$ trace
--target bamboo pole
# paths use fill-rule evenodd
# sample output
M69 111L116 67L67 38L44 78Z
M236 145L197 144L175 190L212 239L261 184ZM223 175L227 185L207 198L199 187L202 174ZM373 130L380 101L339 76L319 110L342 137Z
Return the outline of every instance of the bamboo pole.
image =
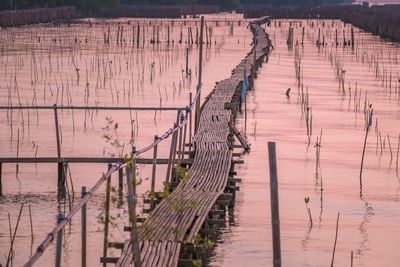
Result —
M81 266L84 267L86 266L86 205L85 203L82 207L81 212L81 251ZM83 186L82 189L82 199L85 197L86 193L86 186Z
M199 59L199 65L198 82L197 89L198 97L196 101L195 123L195 128L194 132L196 135L198 128L198 126L200 118L200 108L201 94L200 89L201 91L202 81L202 58L203 38L204 18L204 16L201 17L200 37Z
M155 191L154 193L155 187L156 170L157 158L157 146L159 145L155 145L153 151L153 161L152 172L151 189L150 196L151 198L150 209L153 210L155 206L154 199L155 195L154 197ZM156 134L154 137L155 142L158 138L158 137Z
M126 170L126 174L128 194L128 199L129 215L131 226L131 243L132 255L134 260L135 266L141 267L140 253L138 244L137 233L136 207L136 201L137 203L136 196L136 171L135 160L130 165L127 166ZM133 155L136 153L136 149L134 146L132 150L134 152Z
M119 189L118 187L119 198L122 199L123 195L123 170L122 168L118 170L118 175L119 181L118 179Z
M105 179L107 179L106 186L106 196L105 205L104 232L103 252L103 258L107 258L108 239L109 225L109 219L110 215L109 211L110 207L110 201L111 181L111 174L110 176ZM108 166L108 170L110 170L112 168L112 164L109 164ZM103 262L103 267L105 267L106 266L106 262Z

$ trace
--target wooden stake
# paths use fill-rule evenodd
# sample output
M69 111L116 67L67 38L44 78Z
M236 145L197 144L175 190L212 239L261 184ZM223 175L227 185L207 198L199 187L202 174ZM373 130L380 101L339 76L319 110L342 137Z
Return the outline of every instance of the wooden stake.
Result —
M276 157L276 153L275 142L268 142L269 165L270 175L270 184L271 206L271 216L272 226L273 248L273 267L281 267L281 256L280 233L279 211L278 194L277 170Z

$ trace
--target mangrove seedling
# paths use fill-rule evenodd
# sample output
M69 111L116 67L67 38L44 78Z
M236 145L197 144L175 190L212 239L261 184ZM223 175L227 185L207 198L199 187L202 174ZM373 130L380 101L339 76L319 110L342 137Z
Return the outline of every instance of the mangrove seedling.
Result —
M311 229L313 225L311 211L308 205L308 204L310 200L310 198L309 197L305 197L304 200L305 200L306 208L307 212L309 216L309 220L310 228Z

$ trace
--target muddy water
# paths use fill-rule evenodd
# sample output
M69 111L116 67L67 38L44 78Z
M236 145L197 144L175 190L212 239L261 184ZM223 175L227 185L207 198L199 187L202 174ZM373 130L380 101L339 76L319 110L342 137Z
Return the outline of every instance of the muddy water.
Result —
M337 214L340 213L338 237L334 262L336 266L350 266L352 250L354 257L354 266L397 266L400 261L398 253L400 214L400 181L396 171L396 155L400 130L399 115L399 45L386 42L374 36L355 29L355 49L334 46L335 28L339 29L339 42L343 41L342 33L344 28L348 39L350 27L335 20L333 27L330 21L326 21L324 29L320 21L321 41L324 34L327 45L318 49L315 44L318 37L317 22L302 21L305 31L304 49L300 46L303 92L308 86L309 106L312 110L312 133L310 145L308 141L305 116L302 112L301 93L297 86L294 64L295 48L289 49L286 43L290 21L284 21L281 27L266 27L275 48L272 52L267 63L261 68L253 91L249 92L247 103L247 124L245 129L243 117L238 123L252 145L251 153L242 157L246 163L237 167L238 177L242 178L241 190L237 197L237 203L231 223L224 229L211 260L211 266L267 266L272 264L272 241L270 211L267 141L276 141L277 151L282 257L283 266L325 266L331 263L335 234ZM362 194L360 197L360 164L365 133L364 98L374 109L373 122L368 136L364 164ZM339 87L329 57L340 58L345 72L345 93ZM376 76L376 63L367 62L366 57L376 57L381 70L386 67L387 77L392 71L392 84ZM316 141L323 128L320 157L320 167L316 169ZM359 113L355 111L354 91L357 82L358 93L362 89ZM311 229L304 197L309 197L313 224ZM294 42L301 41L301 29L298 22L294 27ZM391 162L388 134L390 138L393 158ZM290 98L286 97L285 92L291 87ZM379 132L382 140L382 153L380 143Z
M192 20L174 20L140 20L124 19L103 21L91 19L92 27L86 22L57 27L45 25L3 29L0 39L1 47L1 76L0 105L34 105L115 106L164 107L184 107L189 105L189 92L195 93L198 76L198 47L195 43L189 50L189 67L191 74L186 78L185 74L188 27L192 27L192 35L195 42L197 24ZM56 223L57 214L68 212L70 203L80 199L81 186L92 186L106 169L106 164L70 164L69 190L76 193L69 198L57 199L57 168L55 164L19 164L17 173L15 164L3 164L3 196L0 200L0 255L7 255L9 247L8 212L14 229L20 205L25 202L14 247L16 265L22 265ZM93 112L58 110L62 143L61 148L62 156L99 157L124 154L130 151L130 141L140 149L151 142L156 134L161 135L172 126L176 119L176 111L155 112L151 111L103 111ZM57 153L53 110L14 111L10 114L3 110L0 114L0 157L56 157ZM209 34L211 26L211 45L204 45L203 74L203 98L212 90L215 83L229 76L231 71L250 49L251 35L244 20L236 15L206 15L206 23ZM103 204L105 187L88 203L88 264L97 267L102 251L103 226L99 221ZM63 266L77 266L80 262L80 218L79 213L68 226L64 235ZM110 233L112 241L122 241L129 237L122 231L124 225L128 225L126 213L112 204L113 225ZM150 166L138 166L138 173L143 182L137 189L141 195L150 189ZM46 266L54 264L55 247L51 245L37 265ZM165 179L166 166L159 166L157 170L156 190L160 190ZM167 158L170 141L159 144L159 158ZM117 130L109 132L103 129L107 124L106 118L111 118L118 126ZM107 144L103 134L111 136L121 144L117 146ZM116 41L119 26L124 27L122 45ZM158 26L160 44L150 44L153 32L154 24L156 42ZM32 243L28 204L31 208L34 236ZM140 43L136 43L138 22L140 26ZM109 256L118 255L121 251L109 249ZM226 22L242 20L240 25L236 22L232 28ZM109 44L104 44L104 33L107 39L110 26ZM167 45L168 25L170 29L170 46ZM118 186L117 177L113 177L113 186ZM143 46L143 24L145 32L145 43ZM153 157L151 152L142 157ZM213 21L219 19L218 25Z

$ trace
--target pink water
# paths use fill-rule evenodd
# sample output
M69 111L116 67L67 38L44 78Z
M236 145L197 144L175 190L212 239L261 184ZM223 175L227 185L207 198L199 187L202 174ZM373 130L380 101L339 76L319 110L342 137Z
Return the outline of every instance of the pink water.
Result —
M334 29L338 28L341 40L343 24L335 20L333 29L329 20L321 31L329 45L316 49L318 28L303 20L305 31L304 51L301 47L304 88L309 87L309 104L313 113L313 132L309 147L295 78L294 60L295 48L288 49L286 41L289 22L284 20L281 27L266 27L274 46L268 62L261 68L253 90L249 92L247 102L247 124L245 129L243 116L237 121L238 128L245 133L252 146L251 153L243 157L245 164L237 166L238 175L242 180L232 221L222 231L210 261L211 266L267 266L272 264L267 141L275 141L277 145L280 212L283 266L317 266L330 265L335 234L336 216L340 211L339 230L334 266L350 265L350 254L354 251L354 266L396 266L400 260L397 251L400 208L398 204L400 185L396 170L396 154L400 130L399 117L399 46L355 29L356 49L333 47ZM102 21L91 28L85 23L57 28L45 25L3 30L0 74L3 79L0 92L0 105L7 105L10 90L13 105L25 104L52 105L84 105L85 87L89 87L88 105L152 106L188 106L190 92L194 92L197 84L198 54L196 45L190 50L189 65L192 71L191 81L182 76L185 65L185 44L178 44L181 24L176 21L171 34L176 43L168 47L164 44L154 48L147 43L145 48L132 48L128 40L132 35L133 22L128 26L125 19L121 19L127 43L117 47L115 39L117 24L113 21L109 48L103 44L103 36L109 26ZM20 164L17 179L15 164L3 164L3 191L5 195L0 201L0 254L7 254L9 248L8 211L14 226L21 203L26 203L15 243L15 265L24 264L31 252L30 224L27 204L31 205L34 233L33 250L55 224L58 211L68 210L65 200L57 201L56 184L56 166L52 164ZM59 111L62 131L62 156L101 156L110 153L122 154L122 148L116 149L107 145L102 137L106 123L105 117L111 117L119 123L118 136L127 151L131 133L129 112L97 112L84 128L85 111ZM35 111L30 111L28 128L28 114L24 111L24 127L20 112L13 111L13 137L6 111L0 111L0 157L15 157L17 152L17 133L20 128L19 157L33 157L38 146L37 157L56 156L55 136L52 111L39 111L39 123ZM245 24L235 25L232 36L228 24L212 25L216 43L206 49L203 70L203 97L212 89L215 82L230 76L230 72L250 49L251 35ZM155 114L151 112L132 112L132 119L136 120L135 145L140 148L172 126L177 113L168 111ZM88 263L97 267L102 251L102 226L97 219L105 196L102 189L88 204ZM63 266L77 266L80 261L80 215L66 228L63 255ZM76 201L81 187L93 185L107 167L100 164L70 164ZM366 90L368 102L374 105L374 122L368 137L364 166L362 198L360 198L359 170L365 133L363 107ZM127 238L121 227L128 224L125 212L114 207L112 215L119 216L111 232L111 241L121 241ZM341 60L345 73L346 96L339 88L329 56ZM139 190L142 194L149 189L150 166L139 166L139 172L144 181ZM322 128L323 132L320 167L316 175L315 142ZM53 265L55 246L51 245L37 266ZM392 73L391 89L376 77L376 60L381 72ZM362 93L360 112L354 112L354 83ZM310 230L304 198L308 195L314 225ZM159 190L165 177L165 166L157 169L157 186ZM160 157L167 157L169 142L160 147ZM187 26L191 26L195 37L195 25L187 23L182 29L184 43L187 35ZM385 148L376 145L376 132L380 132ZM164 21L159 38L164 41L168 22ZM301 40L301 29L298 22L295 27L295 40ZM231 20L240 18L234 15L217 15L222 19ZM147 26L146 40L152 36L152 26ZM391 163L387 134L391 142L393 159ZM292 88L289 99L284 95L288 87ZM109 255L118 255L119 251L109 249ZM63 42L52 43L53 35ZM65 96L71 91L72 103ZM353 95L349 102L348 85ZM79 68L79 85L75 69ZM346 37L351 27L345 26ZM150 82L151 71L156 74ZM38 100L33 100L36 89ZM375 118L379 125L375 131Z

